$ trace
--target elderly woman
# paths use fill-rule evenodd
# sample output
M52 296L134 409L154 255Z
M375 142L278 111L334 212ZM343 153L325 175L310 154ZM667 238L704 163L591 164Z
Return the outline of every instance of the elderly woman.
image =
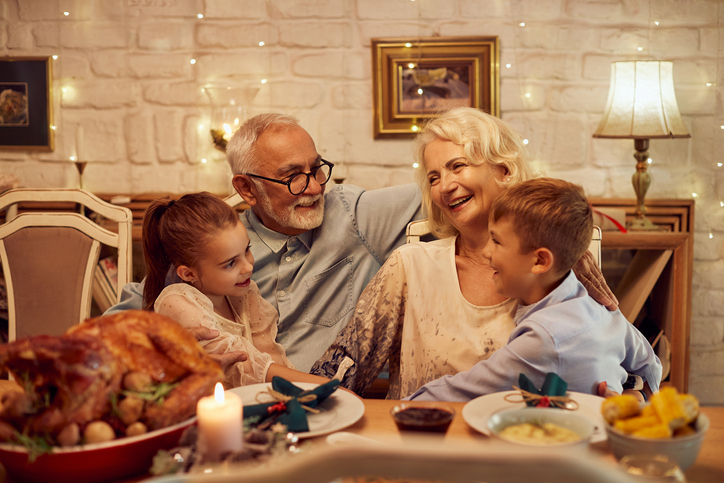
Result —
M505 345L514 326L513 319L517 301L505 299L496 293L492 279L493 271L481 253L488 240L488 213L491 202L508 186L532 177L521 137L501 120L473 108L457 108L445 113L428 123L414 143L414 156L419 165L417 176L432 233L440 239L432 242L405 245L394 252L368 285L358 301L354 317L310 372L332 378L340 368L355 362L347 371L342 384L362 395L390 360L390 386L388 398L399 399L407 396L426 383L445 375L467 370ZM615 300L605 284L587 282L587 289L604 305L616 306ZM595 265L590 258L584 261L588 271Z

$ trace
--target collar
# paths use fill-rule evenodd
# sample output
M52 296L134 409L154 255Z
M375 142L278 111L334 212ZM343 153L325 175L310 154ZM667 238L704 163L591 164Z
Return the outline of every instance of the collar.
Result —
M571 270L561 283L543 299L533 304L527 306L519 304L515 314L514 321L517 326L521 319L529 315L550 305L554 305L569 299L576 290L579 284L578 280L573 271Z
M309 230L297 236L291 236L277 232L266 227L252 209L248 209L244 212L249 223L263 243L274 253L279 253L286 245L290 238L297 238L306 246L308 250L311 248L314 230Z

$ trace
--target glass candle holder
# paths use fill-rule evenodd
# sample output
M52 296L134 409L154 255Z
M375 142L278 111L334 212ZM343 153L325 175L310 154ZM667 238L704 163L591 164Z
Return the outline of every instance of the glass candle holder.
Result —
M248 117L248 106L252 103L260 88L259 87L217 86L212 85L202 88L209 99L212 108L210 132L215 149L225 152L227 143L233 134Z

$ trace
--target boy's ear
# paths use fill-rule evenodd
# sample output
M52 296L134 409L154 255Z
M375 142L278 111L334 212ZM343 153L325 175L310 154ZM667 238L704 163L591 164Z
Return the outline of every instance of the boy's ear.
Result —
M534 251L535 257L535 262L532 268L532 273L537 274L542 274L552 270L555 262L553 253L547 248L539 248Z
M176 270L176 274L183 280L187 282L193 282L198 280L197 276L196 271L189 267L184 265L179 265Z
M256 190L248 176L242 175L235 175L232 179L232 184L241 197L252 207L253 207L257 204L258 200L256 196Z

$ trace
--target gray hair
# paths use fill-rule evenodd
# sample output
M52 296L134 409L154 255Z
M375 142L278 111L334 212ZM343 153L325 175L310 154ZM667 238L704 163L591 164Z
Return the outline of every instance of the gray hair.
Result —
M461 107L442 112L438 117L429 120L415 140L413 146L413 155L419 166L416 171L416 178L422 191L423 205L432 234L439 238L455 235L459 232L432 201L430 184L427 178L424 156L426 147L435 140L449 141L463 147L465 156L472 165L479 165L485 163L492 167L500 166L506 169L506 180L497 183L503 188L534 177L532 170L529 166L528 157L522 137L508 125L501 120L475 108Z
M293 126L299 126L299 121L294 117L282 114L274 113L269 113L258 115L246 120L234 134L226 147L227 160L234 175L249 173L258 170L261 164L261 160L257 158L256 145L259 137L268 129L273 127L286 128Z

